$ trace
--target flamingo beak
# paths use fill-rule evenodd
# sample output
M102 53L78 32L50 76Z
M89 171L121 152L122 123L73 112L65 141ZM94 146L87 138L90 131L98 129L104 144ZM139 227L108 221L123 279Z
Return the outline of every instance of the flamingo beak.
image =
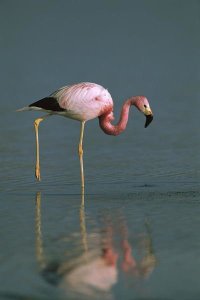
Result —
M153 114L151 110L152 109L146 109L144 113L146 117L145 128L152 122L153 118Z

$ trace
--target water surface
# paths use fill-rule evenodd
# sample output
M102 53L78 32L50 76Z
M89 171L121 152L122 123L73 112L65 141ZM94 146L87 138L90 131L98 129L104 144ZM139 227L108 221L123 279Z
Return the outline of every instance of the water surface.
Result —
M199 68L199 26L200 22L198 1L70 1L20 1L16 4L3 1L0 5L2 63L0 127L1 142L0 147L1 172L0 189L1 196L0 207L0 299L52 300L67 299L165 299L169 300L200 299L199 279L200 275L199 246L200 207L199 112ZM39 114L33 112L15 113L17 109L42 98L61 86L80 81L90 81L99 83L108 88L115 102L115 116L117 121L123 99L133 95L144 94L149 98L154 115L154 121L144 130L145 117L133 108L130 113L130 119L125 133L117 137L106 136L98 126L98 119L86 123L84 143L84 159L86 184L85 205L80 193L80 172L77 151L80 123L59 117L52 117L41 124L39 132L41 151L41 182L37 183L34 178L35 144L33 121Z

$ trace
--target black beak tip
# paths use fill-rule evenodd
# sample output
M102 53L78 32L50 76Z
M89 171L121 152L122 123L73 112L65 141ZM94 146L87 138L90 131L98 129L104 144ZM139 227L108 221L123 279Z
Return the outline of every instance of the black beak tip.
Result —
M146 115L145 129L146 128L147 128L150 123L151 123L153 119L153 115Z

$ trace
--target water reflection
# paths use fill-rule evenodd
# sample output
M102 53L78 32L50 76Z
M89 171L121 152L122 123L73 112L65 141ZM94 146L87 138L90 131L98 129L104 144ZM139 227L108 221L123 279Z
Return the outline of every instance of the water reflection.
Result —
M43 244L42 234L41 223L41 194L39 191L36 195L36 207L35 222L36 240L36 257L39 265L41 269L44 269L46 265L45 254L44 255Z
M78 255L74 252L70 258L58 257L58 262L52 262L47 260L43 245L42 226L41 222L42 218L41 203L41 194L37 192L36 199L36 214L35 219L36 241L36 256L41 273L47 281L57 286L64 291L67 297L80 296L87 299L94 298L112 299L112 287L118 283L120 272L127 275L127 279L133 279L142 280L150 275L156 266L156 257L153 248L150 226L146 220L144 225L145 231L133 237L129 232L124 216L119 218L116 225L111 216L107 215L103 215L104 222L102 228L93 232L88 232L86 224L84 201L84 195L82 195L79 218L80 224L80 235L73 237L79 240L79 245L80 251ZM135 243L131 242L134 237Z

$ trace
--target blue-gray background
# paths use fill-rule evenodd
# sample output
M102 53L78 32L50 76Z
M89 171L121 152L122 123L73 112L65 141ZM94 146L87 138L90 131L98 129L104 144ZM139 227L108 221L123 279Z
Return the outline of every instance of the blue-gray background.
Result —
M200 26L200 1L164 1L156 0L120 1L116 0L102 1L44 1L33 0L6 1L0 0L1 91L0 129L1 139L0 149L1 171L0 176L1 204L0 225L3 237L1 244L4 284L1 288L3 295L34 295L34 287L41 279L28 265L35 257L31 250L34 244L33 218L32 211L36 192L41 191L45 197L47 208L57 204L55 210L65 224L69 224L69 219L60 212L67 206L78 204L80 188L79 165L77 154L77 146L79 135L79 122L53 116L40 126L42 183L36 183L34 177L35 144L33 126L34 118L39 115L35 112L15 113L16 109L42 98L61 86L82 81L98 82L109 90L115 103L115 117L117 121L123 100L132 95L142 94L148 97L155 117L151 125L144 130L144 117L135 110L131 109L129 122L125 133L118 137L107 136L98 128L98 120L89 121L86 125L84 147L86 186L86 212L89 218L96 219L108 205L112 212L123 207L125 216L132 232L133 217L141 221L149 211L152 213L157 251L160 263L147 284L150 297L159 297L173 299L200 297L200 290L195 279L199 277L198 258L194 249L198 249L200 242L195 233L199 225L199 158L200 64L199 60L200 42L199 34ZM123 289L123 281L114 287L114 295L124 294L126 298L133 297L133 291ZM23 267L23 280L19 280L17 264L26 257L27 261ZM49 233L55 225L55 235L59 236L61 229L52 215L53 223L49 225ZM76 218L71 219L73 227L67 230L75 232ZM145 207L134 214L138 202ZM50 300L51 289L47 285L45 292ZM32 277L33 285L26 282L27 274ZM170 253L162 252L163 244ZM168 234L164 241L165 231L168 225ZM176 267L176 260L181 255L181 260ZM24 239L19 237L22 230ZM95 211L95 204L100 209ZM128 207L129 214L125 215ZM152 209L156 205L156 212ZM74 216L78 215L75 209Z

